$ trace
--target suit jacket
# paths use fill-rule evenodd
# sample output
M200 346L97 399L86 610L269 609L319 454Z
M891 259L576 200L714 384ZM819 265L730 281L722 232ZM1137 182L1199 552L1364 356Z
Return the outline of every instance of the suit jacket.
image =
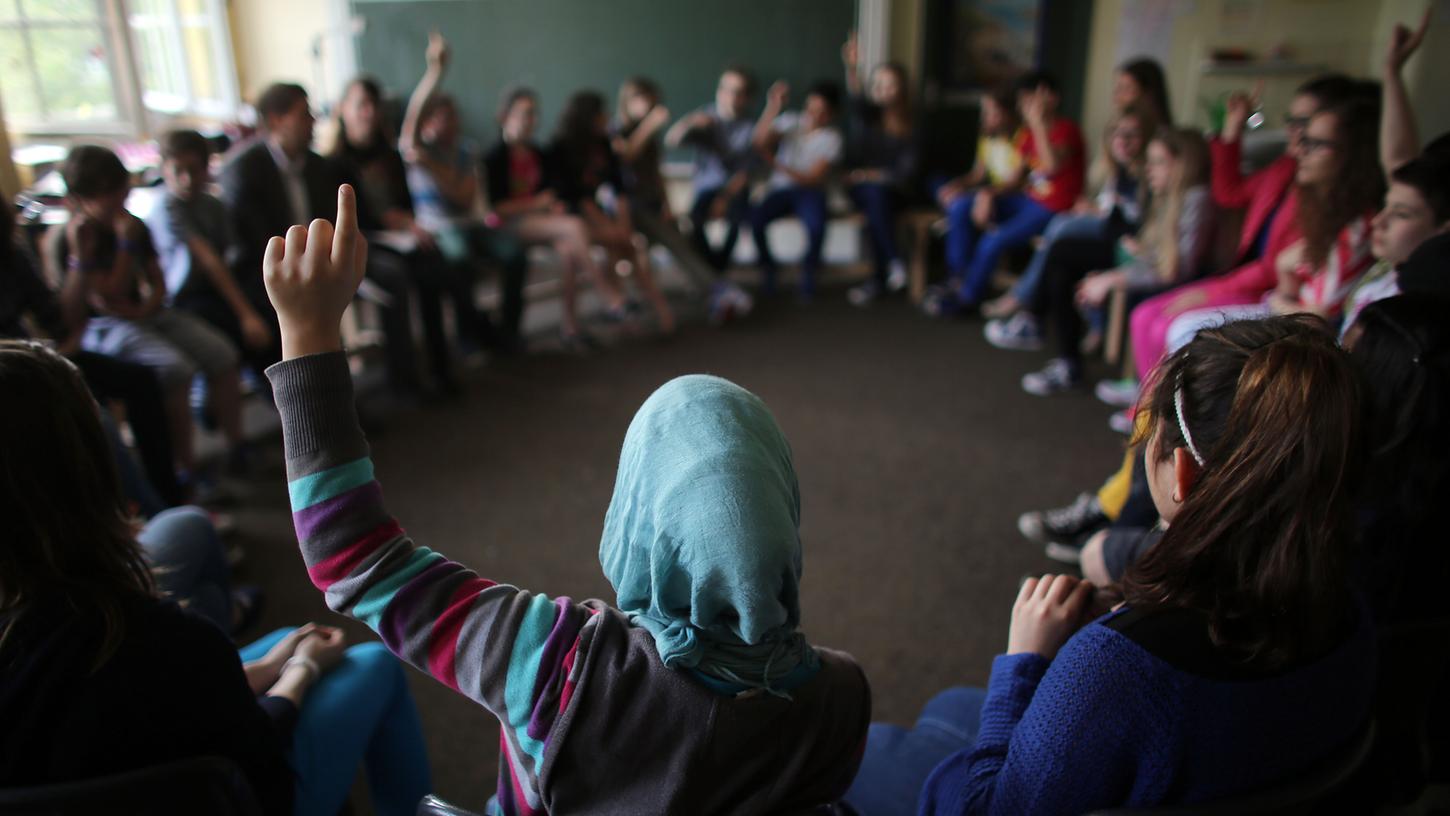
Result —
M284 235L293 222L290 204L282 174L265 140L256 139L238 146L224 165L220 176L221 198L226 207L236 238L227 259L242 288L254 297L259 293L265 299L262 281L262 261L266 245L271 237ZM304 160L303 173L309 208L302 221L304 225L314 218L335 219L337 188L342 183L357 184L344 163L328 160L310 150ZM376 220L359 195L359 221L364 229L374 228Z

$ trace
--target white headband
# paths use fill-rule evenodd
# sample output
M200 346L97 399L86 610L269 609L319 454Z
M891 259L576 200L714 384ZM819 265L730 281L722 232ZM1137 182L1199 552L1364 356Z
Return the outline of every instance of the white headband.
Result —
M1197 449L1190 433L1184 417L1183 393L1181 387L1175 388L1174 400L1177 422L1188 449L1196 462L1201 467L1205 466L1205 461Z

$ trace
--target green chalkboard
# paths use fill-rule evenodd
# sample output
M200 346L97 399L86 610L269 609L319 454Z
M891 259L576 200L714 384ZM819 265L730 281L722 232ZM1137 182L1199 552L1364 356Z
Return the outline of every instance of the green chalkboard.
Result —
M856 0L353 0L353 12L367 19L357 43L359 66L382 81L390 95L405 99L423 74L427 32L437 27L451 42L454 57L444 88L458 99L466 132L485 147L495 139L494 111L501 89L522 82L542 94L541 137L546 139L568 94L587 87L604 93L612 110L619 85L626 77L640 73L660 83L671 112L678 115L712 100L718 74L729 63L749 65L763 85L755 103L763 102L763 87L779 77L801 91L814 79L843 80L838 49L856 20Z

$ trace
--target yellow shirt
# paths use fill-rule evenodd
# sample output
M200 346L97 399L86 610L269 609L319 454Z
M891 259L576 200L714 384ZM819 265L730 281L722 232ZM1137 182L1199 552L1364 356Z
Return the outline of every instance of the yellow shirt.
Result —
M1004 136L980 136L977 145L977 158L985 168L989 182L994 185L1000 184L1016 176L1021 167L1022 161L1019 145L1021 134L1020 130L1010 137Z

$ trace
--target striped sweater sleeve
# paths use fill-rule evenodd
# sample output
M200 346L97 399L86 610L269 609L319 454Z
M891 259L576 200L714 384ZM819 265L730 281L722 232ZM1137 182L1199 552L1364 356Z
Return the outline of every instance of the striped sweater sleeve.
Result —
M581 630L593 611L566 598L553 599L488 580L437 552L414 543L384 506L366 441L357 421L350 373L344 352L333 352L286 360L267 369L283 424L289 491L295 527L310 579L324 593L328 607L364 622L379 634L388 648L406 662L483 705L501 721L515 785L531 800L551 726L573 692L571 673Z

